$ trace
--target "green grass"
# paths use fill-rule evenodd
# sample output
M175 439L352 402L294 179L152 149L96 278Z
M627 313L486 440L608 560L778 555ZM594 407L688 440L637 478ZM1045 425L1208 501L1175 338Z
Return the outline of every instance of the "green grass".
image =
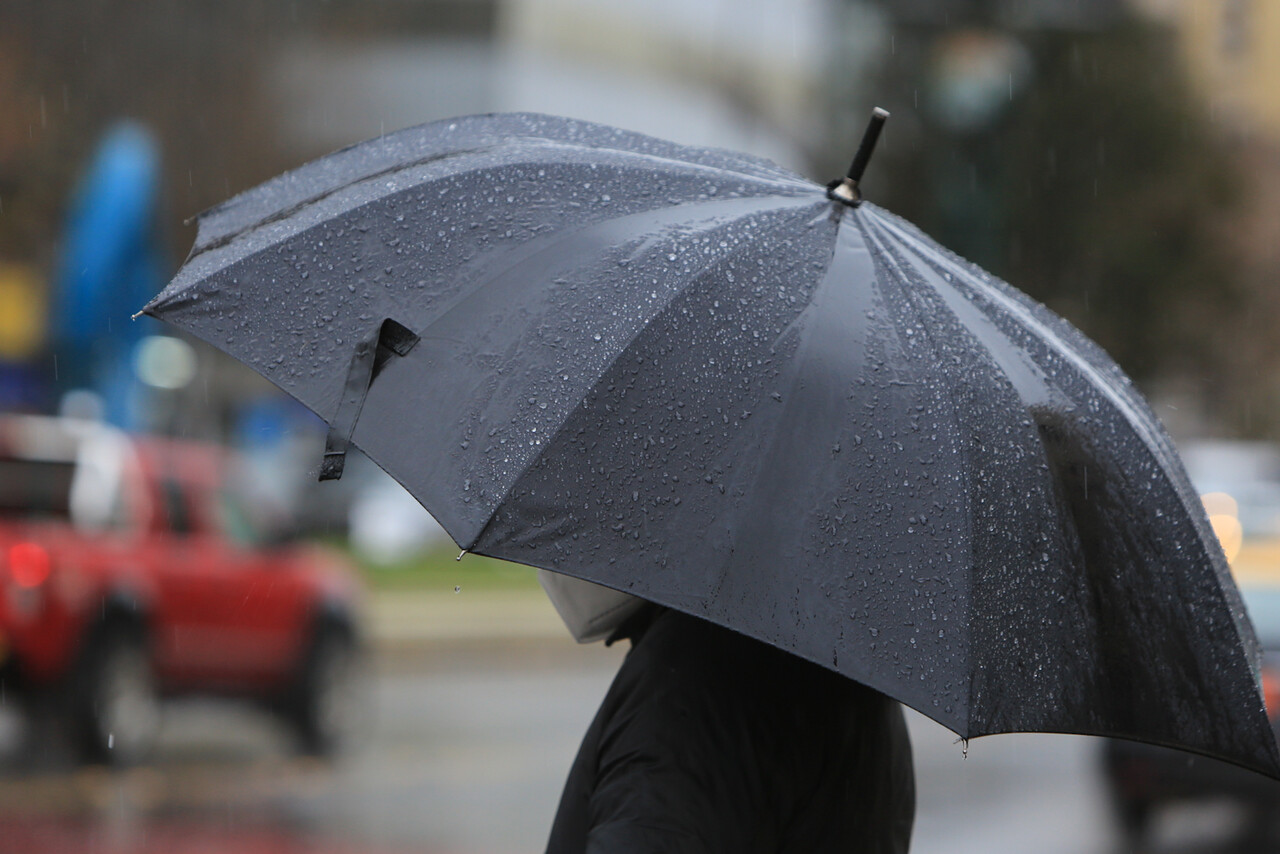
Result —
M467 553L458 561L458 548L450 546L434 548L405 560L390 564L381 564L362 559L360 555L340 543L336 544L359 567L368 587L378 590L404 590L453 591L459 587L463 590L520 591L539 589L534 568Z

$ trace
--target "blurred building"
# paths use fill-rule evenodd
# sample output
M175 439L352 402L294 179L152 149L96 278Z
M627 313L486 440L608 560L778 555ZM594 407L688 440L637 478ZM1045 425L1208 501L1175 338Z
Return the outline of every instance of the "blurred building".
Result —
M434 3L439 7L466 6L469 16L440 14L435 24L411 30L396 28L357 36L327 28L301 32L281 46L268 72L268 86L278 102L282 139L310 155L397 128L456 115L496 111L539 111L609 123L686 142L752 151L800 170L823 124L816 120L831 6L826 0L708 0L693 3L668 0L643 5L610 0L476 0L467 4Z
M1134 0L1145 12L1173 27L1177 32L1192 80L1209 105L1214 119L1235 132L1247 135L1255 134L1280 142L1280 4L1269 0Z
M1250 310L1238 327L1221 331L1233 339L1232 370L1224 386L1241 388L1236 396L1243 399L1242 416L1232 419L1245 435L1274 440L1280 430L1280 347L1273 332L1280 319L1280 296L1273 285L1280 273L1280 218L1275 214L1280 191L1280 4L1271 0L1135 0L1139 7L1174 33L1191 82L1203 101L1209 122L1231 143L1230 157L1243 177L1242 202L1224 230L1229 231L1241 282L1245 285Z

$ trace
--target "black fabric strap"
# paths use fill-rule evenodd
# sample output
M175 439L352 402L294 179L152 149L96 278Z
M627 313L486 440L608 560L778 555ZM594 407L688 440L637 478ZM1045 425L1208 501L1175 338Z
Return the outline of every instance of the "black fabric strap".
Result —
M341 477L344 469L346 452L369 389L381 368L392 355L404 357L419 340L418 336L399 323L388 318L380 324L376 333L358 342L353 351L340 404L330 424L319 474L319 481L335 480Z

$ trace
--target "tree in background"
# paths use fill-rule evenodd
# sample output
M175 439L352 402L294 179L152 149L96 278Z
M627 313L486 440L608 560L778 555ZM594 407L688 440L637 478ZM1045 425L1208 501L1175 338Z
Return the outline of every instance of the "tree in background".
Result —
M6 123L15 137L0 150L0 184L6 216L0 220L0 255L47 263L52 236L59 232L74 183L104 131L122 118L140 122L158 137L163 165L164 208L175 223L279 170L284 164L269 121L270 107L257 82L288 13L282 4L239 0L141 4L118 0L12 0L0 6L1 55L13 56L16 74L7 82L0 72L0 102L10 107ZM176 257L190 245L192 232L169 235Z
M917 3L883 3L891 48L883 55L873 92L893 111L883 156L868 181L868 196L912 220L953 250L975 261L1061 313L1101 344L1138 382L1148 387L1191 375L1232 429L1241 429L1238 408L1221 397L1245 392L1233 386L1234 330L1250 304L1232 246L1230 219L1239 206L1241 179L1227 145L1188 86L1170 33L1115 6L1112 12L1065 26L1010 26L1006 4L974 1L927 8Z
M1155 29L1131 21L1086 37L1046 36L1036 46L1040 80L1011 122L1005 147L1008 164L999 191L1007 207L1008 258L1002 269L1034 295L1075 318L1136 378L1151 380L1167 374L1204 371L1209 375L1224 370L1224 329L1242 305L1239 275L1223 229L1224 217L1238 200L1239 181L1224 142L1214 135L1180 73L1173 46Z
M104 131L123 118L141 123L157 137L164 166L162 206L174 228L167 241L177 261L189 248L195 233L180 226L185 219L321 152L292 150L280 132L278 95L269 85L270 71L284 45L318 34L349 40L492 28L493 0L167 0L143 4L132 0L5 0L0 5L0 153L0 258L47 262L74 182Z

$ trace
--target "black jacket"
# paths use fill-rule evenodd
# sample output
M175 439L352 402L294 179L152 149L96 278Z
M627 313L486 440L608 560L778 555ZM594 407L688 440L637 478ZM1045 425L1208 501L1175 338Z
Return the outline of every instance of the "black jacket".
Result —
M914 781L909 742L900 706L879 693L760 642L675 611L649 607L625 627L634 644L585 737L566 784L547 849L548 854L630 854L634 852L696 852L706 854L857 852L884 854L907 851L914 814Z

